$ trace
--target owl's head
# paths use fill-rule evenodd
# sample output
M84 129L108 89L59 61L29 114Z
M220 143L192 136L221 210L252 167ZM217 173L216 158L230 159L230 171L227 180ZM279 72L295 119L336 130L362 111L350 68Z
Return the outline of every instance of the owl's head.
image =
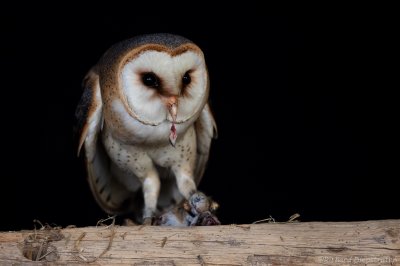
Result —
M206 103L208 96L208 74L203 53L199 47L187 39L180 36L169 34L150 34L136 37L115 45L104 55L103 62L114 67L110 71L116 74L112 82L108 82L118 94L129 114L143 124L157 126L165 122L170 122L171 126L170 140L174 143L176 136L175 124L184 123L198 116ZM111 60L114 64L109 64Z

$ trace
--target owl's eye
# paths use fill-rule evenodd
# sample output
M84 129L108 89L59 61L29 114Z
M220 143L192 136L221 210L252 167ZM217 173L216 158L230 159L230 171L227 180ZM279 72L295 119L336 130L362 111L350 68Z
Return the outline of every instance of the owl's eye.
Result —
M191 78L189 72L186 72L182 78L182 82L184 86L185 84L185 86L190 84L191 82Z
M143 84L149 87L154 88L158 88L160 85L159 79L156 74L155 74L152 72L147 72L143 74L142 75L142 80Z

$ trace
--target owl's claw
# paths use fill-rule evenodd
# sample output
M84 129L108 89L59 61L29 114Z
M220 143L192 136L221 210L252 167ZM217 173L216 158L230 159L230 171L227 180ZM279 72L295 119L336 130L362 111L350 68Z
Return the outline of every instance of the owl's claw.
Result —
M143 219L143 223L141 224L145 225L148 225L149 226L153 224L153 217L146 217Z

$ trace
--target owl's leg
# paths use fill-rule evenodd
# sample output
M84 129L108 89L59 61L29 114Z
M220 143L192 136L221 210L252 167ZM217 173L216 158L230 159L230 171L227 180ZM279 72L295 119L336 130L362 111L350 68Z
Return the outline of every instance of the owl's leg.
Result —
M160 191L160 182L159 175L157 171L150 158L144 153L138 153L136 158L134 153L129 156L132 156L133 160L131 160L130 164L126 164L129 170L133 172L137 176L140 181L142 185L142 189L144 201L143 214L143 224L150 225L152 224L152 220L156 214L157 208L157 203Z
M189 150L196 151L196 135L193 127L190 127L182 139L177 143L177 147L175 150L176 156L179 156L178 162L171 167L176 179L177 186L180 192L184 198L188 200L192 194L197 191L197 187L195 183L194 178L193 170L195 167L196 156L196 152L189 152Z
M144 178L143 185L144 206L143 215L143 224L150 225L151 225L153 217L154 217L156 211L157 203L158 198L160 189L160 181L157 172L153 172L155 173L151 173Z
M193 179L193 176L183 169L179 168L174 168L176 169L171 169L173 170L175 175L178 188L180 192L185 198L185 199L189 199L191 195L195 193L197 189L196 185Z

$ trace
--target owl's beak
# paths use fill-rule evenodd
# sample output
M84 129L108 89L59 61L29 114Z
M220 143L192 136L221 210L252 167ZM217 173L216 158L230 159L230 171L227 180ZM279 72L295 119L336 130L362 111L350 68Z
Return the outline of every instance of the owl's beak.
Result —
M171 126L169 139L172 146L175 147L177 136L176 128L175 126L177 115L177 98L175 97L170 97L167 102L167 106L170 114L172 118L172 124Z
M177 122L176 121L177 115L177 104L175 103L169 106L169 111L172 118L173 123Z

